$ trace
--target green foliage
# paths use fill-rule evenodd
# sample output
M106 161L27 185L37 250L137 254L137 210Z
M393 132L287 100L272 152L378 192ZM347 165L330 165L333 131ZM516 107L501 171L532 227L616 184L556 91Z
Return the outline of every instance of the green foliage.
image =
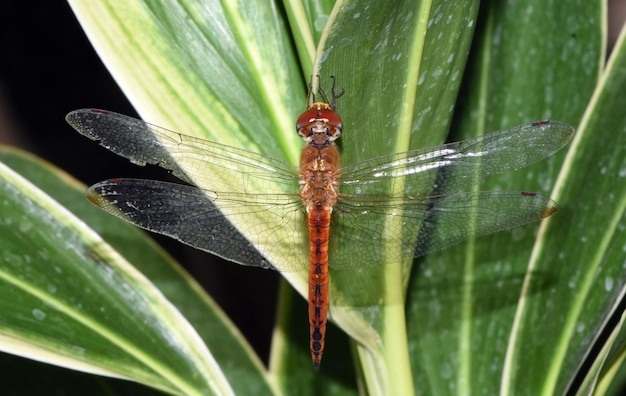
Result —
M259 152L296 164L301 143L293 130L294 119L304 109L309 75L320 74L322 81L334 74L345 93L337 105L345 124L341 147L344 165L379 155L443 143L450 132L454 140L540 119L558 119L578 127L576 137L566 150L529 168L488 179L480 188L535 191L555 198L562 209L548 220L473 241L410 263L333 272L331 319L348 337L331 328L320 373L311 371L306 326L303 300L295 292L306 295L306 274L285 272L281 296L270 367L266 370L238 331L199 286L140 231L90 206L82 196L84 189L60 171L23 153L4 148L0 155L0 333L3 351L75 370L131 380L155 389L141 388L142 393L201 394L545 394L618 392L625 374L621 299L625 289L626 201L626 46L623 34L608 62L604 62L605 11L601 2L541 0L510 2L444 1L348 1L262 2L73 0L71 6L109 69L144 119L176 131ZM84 394L86 389L131 394L138 386L84 374L77 388L74 373L54 375L54 386L71 394ZM32 370L45 376L57 368L32 363Z

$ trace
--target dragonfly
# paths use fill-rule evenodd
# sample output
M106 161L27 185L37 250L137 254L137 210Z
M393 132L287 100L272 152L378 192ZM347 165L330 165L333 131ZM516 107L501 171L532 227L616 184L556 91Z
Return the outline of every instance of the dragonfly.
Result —
M119 178L102 181L88 188L86 196L93 204L141 228L171 237L191 246L243 265L289 271L309 271L309 302L310 346L313 368L319 370L324 348L329 300L329 268L340 270L358 267L402 263L477 237L544 219L558 210L556 202L540 194L518 191L478 191L474 188L484 177L522 168L550 156L568 143L574 135L574 129L566 123L546 120L500 130L463 141L371 158L344 166L339 165L339 152L335 143L343 131L343 122L336 110L336 102L343 90L336 94L334 77L330 97L319 87L319 101L310 89L305 111L297 118L296 131L305 143L299 167L269 156L177 133L125 115L98 109L81 109L70 112L65 119L78 132L138 165L154 164L164 168L187 184L141 179Z

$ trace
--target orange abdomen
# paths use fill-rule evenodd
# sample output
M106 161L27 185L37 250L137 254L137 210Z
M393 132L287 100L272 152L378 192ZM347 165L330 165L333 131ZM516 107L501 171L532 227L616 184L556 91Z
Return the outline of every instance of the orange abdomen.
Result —
M324 347L324 341L326 329L328 305L328 289L329 285L328 268L328 250L330 215L331 212L330 207L323 205L316 205L309 210L308 219L310 238L310 262L309 285L309 299L310 345L314 369L318 371Z

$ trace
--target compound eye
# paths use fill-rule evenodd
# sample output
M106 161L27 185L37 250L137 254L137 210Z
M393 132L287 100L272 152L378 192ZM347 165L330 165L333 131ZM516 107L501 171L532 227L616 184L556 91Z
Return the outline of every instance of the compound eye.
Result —
M338 113L334 111L327 109L320 111L322 118L326 120L327 124L332 127L334 127L340 131L342 130L342 126L343 126L342 120Z
M299 131L315 120L317 118L319 111L318 109L309 109L304 112L298 117L296 125L296 130Z
M329 108L322 108L318 106L307 110L300 115L297 120L296 126L296 130L299 131L311 123L317 120L324 122L328 124L328 126L333 127L341 131L343 125L341 117L334 111Z

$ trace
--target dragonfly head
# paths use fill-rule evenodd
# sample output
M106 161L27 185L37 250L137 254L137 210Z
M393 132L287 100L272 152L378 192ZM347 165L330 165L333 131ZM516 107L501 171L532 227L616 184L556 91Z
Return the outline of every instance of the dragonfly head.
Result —
M322 102L315 102L308 106L307 110L300 115L297 120L296 127L298 133L307 143L311 143L317 146L322 146L327 145L337 139L341 134L343 124L341 118L331 107L328 103Z

